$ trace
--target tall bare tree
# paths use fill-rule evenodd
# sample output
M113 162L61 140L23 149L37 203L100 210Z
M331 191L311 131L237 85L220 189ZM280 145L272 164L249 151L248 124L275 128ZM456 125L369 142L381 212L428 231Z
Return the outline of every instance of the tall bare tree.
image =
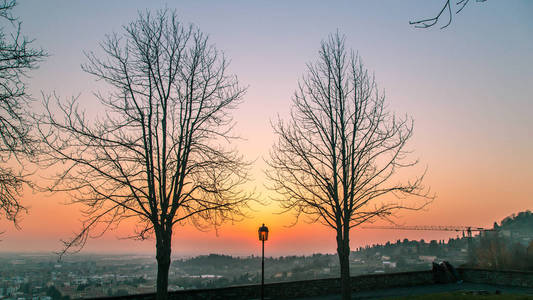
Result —
M30 46L33 41L22 35L20 22L10 13L16 4L16 0L2 0L0 4L0 18L6 26L0 29L0 215L11 221L17 226L17 218L20 212L26 210L20 201L23 184L29 182L23 171L21 162L26 156L34 154L34 141L31 137L29 131L31 127L28 109L30 99L26 91L26 85L24 81L28 71L37 68L37 63L45 57L46 53L41 49L34 49Z
M96 97L105 113L96 118L89 118L76 99L64 102L57 97L45 97L46 113L40 117L38 129L48 150L41 162L59 167L59 173L51 190L72 192L73 202L85 205L86 219L79 234L65 242L65 251L83 246L88 237L98 236L127 218L133 218L139 225L133 237L143 239L155 235L158 270L157 277L157 299L167 299L168 272L171 261L171 238L176 224L188 222L202 229L242 217L249 197L239 186L247 180L248 165L235 150L227 150L222 146L234 138L231 133L233 123L230 112L240 102L245 90L239 86L235 76L227 74L228 65L224 55L208 42L208 37L193 25L185 25L179 22L175 12L164 10L156 13L139 13L138 19L125 26L122 34L110 34L100 45L106 57L101 58L92 52L87 53L88 62L81 66L83 70L110 85L112 91L105 95L97 92Z
M305 214L313 222L319 221L335 230L340 267L343 299L351 299L349 260L350 249L349 234L352 228L378 217L387 218L399 208L418 209L427 202L427 198L417 205L403 205L403 197L409 195L428 196L422 185L423 175L401 184L397 171L417 164L416 160L408 160L406 145L413 133L413 121L408 117L398 118L386 110L384 94L380 93L373 78L363 66L358 56L345 50L344 37L337 33L329 36L328 40L322 42L318 62L307 64L307 73L301 80L293 98L290 120L286 121L280 120L273 126L278 139L271 152L267 174L271 182L271 188L277 192L282 205L288 211L293 211L297 218ZM386 195L397 196L382 200Z

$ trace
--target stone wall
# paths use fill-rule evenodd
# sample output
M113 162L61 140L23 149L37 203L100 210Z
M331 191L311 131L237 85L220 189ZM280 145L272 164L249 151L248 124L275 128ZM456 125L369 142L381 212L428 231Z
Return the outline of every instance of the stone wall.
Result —
M265 284L265 299L286 299L334 294L340 292L340 280L336 278L273 283ZM423 271L352 276L352 290L360 291L400 287L416 286L434 284L433 273L429 270ZM504 271L458 268L459 273L464 281L468 282L533 288L533 272ZM222 299L239 300L260 299L260 285L244 285L221 288L176 291L170 293L169 298L178 300L207 299L217 300ZM145 300L155 299L155 294L142 294L128 296L101 298L99 299L114 300L137 299Z
M473 269L459 268L458 270L461 276L465 282L482 283L486 284L499 285L521 287L533 288L533 272L519 271L501 271L481 269Z
M307 297L339 293L340 289L340 281L337 277L329 279L323 279L300 281L273 283L265 284L265 297L271 299L287 299L301 297ZM433 284L433 279L431 271L424 271L420 272L412 272L356 276L352 277L352 290L359 291L404 286L410 286L428 284ZM256 299L260 297L260 285L248 285L246 286L240 286L224 288L189 291L179 291L171 293L171 299L230 299L234 300L243 299Z
M286 282L272 283L265 284L265 298L270 299L285 299L333 294L340 292L340 278L324 279ZM433 284L433 277L431 271L421 271L417 272L410 272L366 275L352 277L352 290L359 291L397 287L414 286L428 284ZM260 285L245 285L220 288L188 290L177 291L169 293L169 299L189 300L190 299L222 299L241 300L256 299L260 298ZM100 298L109 300L136 299L155 299L155 294L141 294L128 296Z

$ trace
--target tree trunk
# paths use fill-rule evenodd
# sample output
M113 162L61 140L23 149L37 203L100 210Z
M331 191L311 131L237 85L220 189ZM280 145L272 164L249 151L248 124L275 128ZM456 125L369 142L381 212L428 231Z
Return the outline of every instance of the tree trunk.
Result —
M160 234L156 233L156 257L158 268L157 277L156 300L168 300L168 278L169 270L171 259L171 232L161 232Z
M350 251L349 244L349 240L345 238L338 236L337 239L337 250L339 258L340 265L341 279L341 290L342 300L351 300L351 284L349 262L349 257Z

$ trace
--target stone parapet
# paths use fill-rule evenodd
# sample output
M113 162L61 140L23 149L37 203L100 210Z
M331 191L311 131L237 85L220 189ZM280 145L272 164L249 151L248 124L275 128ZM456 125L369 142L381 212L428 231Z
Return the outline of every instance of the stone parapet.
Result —
M286 299L336 294L340 292L340 278L335 278L273 283L265 284L265 299ZM355 276L351 278L353 292L401 287L405 287L435 284L432 271L423 271L377 274ZM260 285L243 285L220 288L186 290L170 292L169 299L178 300L220 300L224 299L235 300L241 300L260 299ZM488 270L464 268L458 268L457 270L465 282L479 283L497 285L533 288L533 272ZM101 300L124 300L129 299L150 300L155 299L155 294L151 293L117 297L97 298Z

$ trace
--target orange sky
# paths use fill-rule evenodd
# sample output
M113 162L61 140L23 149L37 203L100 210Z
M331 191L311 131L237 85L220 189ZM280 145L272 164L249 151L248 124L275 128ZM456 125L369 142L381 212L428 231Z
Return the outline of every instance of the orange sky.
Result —
M385 89L390 109L401 115L407 113L415 119L414 136L409 145L421 162L417 171L428 167L426 183L438 197L423 211L400 213L397 222L408 225L454 225L489 226L513 213L532 208L530 190L533 179L533 114L533 41L530 37L533 28L531 15L532 5L529 1L517 1L512 4L489 1L473 5L459 15L448 29L416 30L406 23L415 15L425 15L432 9L409 2L344 1L337 8L318 1L297 1L272 3L210 2L204 3L181 3L177 8L184 21L196 23L231 60L230 68L248 90L243 102L235 112L236 132L245 139L235 146L249 159L255 160L250 188L256 188L263 199L267 199L270 193L264 189L264 161L274 140L269 122L278 116L287 117L291 97L307 62L316 60L321 39L339 28L347 36L346 45L358 51L369 70L374 72L380 89ZM51 11L42 1L28 0L20 3L15 12L23 21L23 30L52 55L29 78L29 91L39 101L41 92L55 92L64 98L79 94L82 106L98 112L92 92L107 88L80 70L79 65L85 61L83 50L95 50L105 34L121 30L120 26L134 19L138 9L178 6L160 1L131 1L128 7L102 1L100 5L78 2L66 2ZM273 202L250 213L250 218L238 224L222 226L217 237L214 231L202 233L188 226L174 229L173 253L177 255L216 253L247 255L260 253L257 229L263 222L271 229L266 255L309 254L319 252L336 252L333 230L318 224L310 225L302 222L291 228L292 216L278 214L277 204ZM63 194L49 195L27 191L22 202L31 208L29 214L24 216L19 231L4 220L0 220L1 240L0 251L55 251L61 248L59 239L66 238L79 227L80 215L76 207L61 205L68 197ZM154 253L154 241L139 242L117 239L130 233L127 225L98 239L89 241L83 252L131 252ZM370 230L356 230L351 234L351 248L401 239L446 239L456 233Z
M334 232L328 227L318 224L310 224L300 221L296 226L290 227L293 217L289 214L282 215L277 214L280 210L275 202L271 202L267 207L255 207L258 211L249 213L250 217L239 223L224 225L219 231L217 236L215 231L201 232L191 226L175 226L173 242L173 254L186 256L198 254L219 253L238 255L258 255L260 250L257 235L257 229L263 222L270 228L270 238L267 244L267 255L285 255L323 253L334 253L336 249ZM476 180L464 180L471 175L465 167L457 171L464 176L455 176L451 173L430 172L427 182L438 195L431 205L422 211L400 213L397 221L402 224L413 225L466 225L491 227L493 221L500 220L511 213L526 209L523 203L527 196L526 190L520 193L513 191L514 199L503 203L498 199L505 199L514 186L528 184L517 180L509 180L508 184L502 183L500 175L488 175ZM21 230L15 229L3 219L0 224L5 231L0 244L2 251L58 251L61 246L59 238L67 238L79 227L81 216L75 206L60 204L66 200L65 195L57 194L53 195L35 194L28 192L24 198L24 203L30 205L30 214L22 217ZM154 252L154 241L148 240L143 242L121 239L131 234L132 224L123 224L120 228L98 239L90 240L83 251L89 253L93 252L116 253L129 252L150 254ZM351 234L351 249L369 244L386 242L404 238L415 239L446 239L457 236L455 232L403 231L356 229ZM263 191L262 197L266 197L267 192Z

